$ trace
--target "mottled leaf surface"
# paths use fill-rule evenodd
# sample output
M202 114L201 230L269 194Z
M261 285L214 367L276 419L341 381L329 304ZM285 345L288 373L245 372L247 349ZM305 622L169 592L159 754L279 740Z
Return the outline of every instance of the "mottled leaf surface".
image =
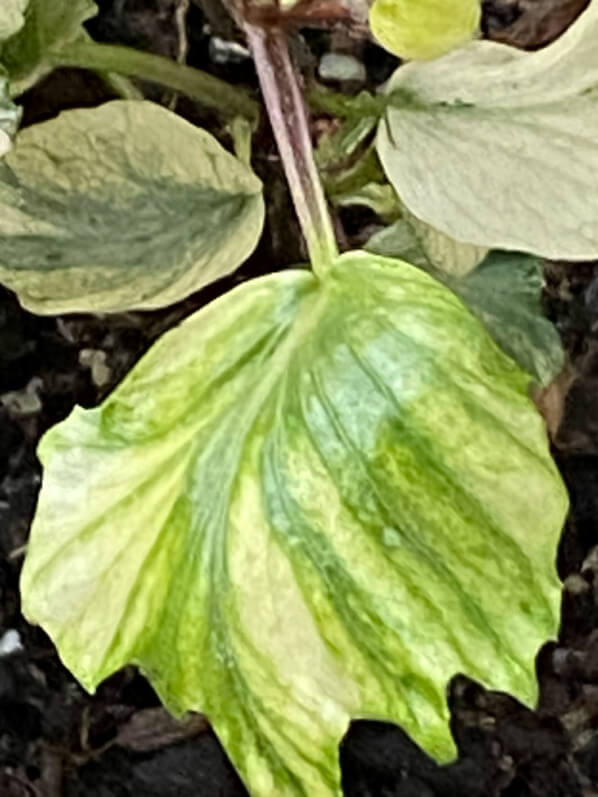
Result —
M398 221L371 237L366 246L367 250L386 257L402 258L425 269L453 290L482 322L502 349L542 385L548 385L562 369L564 364L564 354L558 331L542 312L541 296L544 279L542 260L530 255L497 251L490 252L475 269L465 268L460 275L458 269L450 274L430 258L413 228L404 218ZM464 249L460 255L467 262L468 250Z
M97 14L97 7L93 0L29 0L25 15L25 24L0 47L0 60L9 71L13 96L21 94L53 69L52 53L57 51L60 47L84 35L83 22Z
M598 256L598 102L598 2L594 2L556 42L537 52L527 53L494 42L478 41L433 62L407 64L396 71L387 88L396 95L378 129L377 148L386 173L407 206L418 217L456 239L491 248L526 251L553 258L586 259Z
M445 759L453 753L445 701L446 680L459 670L532 703L536 696L534 653L558 628L559 585L555 570L556 546L567 505L566 494L550 457L542 422L527 394L528 378L494 343L452 292L415 267L362 252L344 255L322 282L306 271L290 270L243 284L166 334L97 410L78 409L44 436L39 451L45 474L22 578L23 609L30 621L41 624L54 640L65 663L89 690L127 662L138 662L170 709L205 711L254 797L338 795L338 744L351 717L386 717L400 723L430 752Z
M261 184L250 169L222 148L212 136L156 104L140 101L114 101L95 109L67 111L54 120L25 129L18 135L15 146L0 166L0 281L16 291L23 306L37 313L53 313L77 311L106 312L135 308L149 309L174 303L206 284L233 271L253 250L261 233L264 213Z
M11 37L14 34L23 26L25 20L24 13L27 7L29 0L2 0L0 7L0 43Z
M370 26L375 37L385 48L403 59L426 59L435 58L471 39L478 30L481 16L481 5L479 0L375 0L369 14Z

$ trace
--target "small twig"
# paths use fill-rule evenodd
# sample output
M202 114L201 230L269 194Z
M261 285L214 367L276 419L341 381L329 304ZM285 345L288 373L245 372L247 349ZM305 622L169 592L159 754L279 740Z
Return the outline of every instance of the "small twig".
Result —
M189 47L186 25L187 17L190 6L190 0L179 0L174 13L174 17L178 41L176 60L178 64L185 64L187 60ZM168 103L168 107L171 111L175 109L180 93L174 90Z
M4 769L3 775L7 778L22 786L34 797L44 797L40 792L36 786L27 779L7 769Z
M12 561L22 557L26 552L28 545L24 544L13 549L9 552L7 557L9 561Z

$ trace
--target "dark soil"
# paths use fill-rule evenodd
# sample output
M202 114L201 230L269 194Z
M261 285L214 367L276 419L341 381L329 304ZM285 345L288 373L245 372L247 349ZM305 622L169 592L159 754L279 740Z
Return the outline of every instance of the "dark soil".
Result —
M41 318L24 312L10 293L0 288L0 636L11 628L20 634L21 649L0 657L0 797L241 797L245 791L213 733L201 716L178 724L163 711L149 684L130 667L107 681L93 698L85 693L62 666L45 633L28 625L19 613L18 576L42 474L34 452L41 434L78 404L91 407L103 399L162 332L241 280L285 267L302 259L302 245L267 128L255 140L255 165L265 182L269 208L268 228L257 252L235 275L171 308L155 313ZM453 732L460 754L457 763L439 768L396 725L361 721L353 724L340 749L345 794L350 797L594 797L598 796L598 568L598 344L598 264L549 263L544 308L561 333L569 359L566 374L551 391L548 402L555 456L571 494L571 510L557 557L563 584L562 624L558 641L547 643L538 656L539 708L532 712L507 695L491 692L459 675L448 686ZM173 22L174 0L104 0L101 15L90 26L96 39L121 42L171 55L179 44ZM485 33L503 39L514 25L518 46L535 47L531 14L535 12L541 44L554 37L584 5L577 0L491 0L485 3ZM207 0L188 12L189 62L255 89L255 77L248 59L214 54L213 35L228 39L236 35L215 0ZM84 72L61 71L48 78L25 98L26 124L48 118L63 108L96 104L111 96L100 79ZM371 83L382 81L394 63L371 45L356 41L353 46L366 65ZM218 120L190 101L179 98L177 111L223 136ZM334 34L310 33L299 47L308 69L315 54L334 44ZM345 219L348 242L373 220L359 215ZM164 91L148 85L147 94L158 101L170 99ZM547 3L551 2L556 14L546 17Z

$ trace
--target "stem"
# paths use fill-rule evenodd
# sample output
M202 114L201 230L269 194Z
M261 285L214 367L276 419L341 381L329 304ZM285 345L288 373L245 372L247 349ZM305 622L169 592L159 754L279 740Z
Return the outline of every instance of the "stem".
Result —
M216 110L228 118L240 115L247 117L255 123L259 117L259 106L244 90L232 86L207 73L161 56L123 46L101 44L91 41L81 41L69 44L52 53L52 61L56 67L75 67L103 72L113 72L154 82L181 92Z
M370 116L377 119L383 115L390 102L388 95L373 95L366 91L362 91L356 96L348 96L317 85L308 92L308 99L310 106L319 111L348 119Z
M254 60L268 113L302 231L306 241L313 269L317 276L323 276L338 256L338 249L330 216L314 158L306 110L295 67L290 56L285 32L278 28L263 29L247 23L245 29Z

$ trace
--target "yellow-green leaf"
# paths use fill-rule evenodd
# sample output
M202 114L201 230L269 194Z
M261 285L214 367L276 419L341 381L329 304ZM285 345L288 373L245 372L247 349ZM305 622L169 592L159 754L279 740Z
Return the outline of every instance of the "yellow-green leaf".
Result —
M421 60L435 58L465 43L475 36L479 26L481 14L481 6L479 0L376 0L370 12L370 26L375 37L385 48L404 59L416 59Z
M446 680L460 671L533 704L537 690L533 660L540 645L557 631L560 589L555 569L556 548L567 505L566 493L550 457L543 423L527 393L528 376L503 354L455 295L422 271L403 262L356 252L344 255L321 281L308 271L289 270L243 284L165 335L98 409L78 410L44 436L39 450L44 478L22 578L23 612L49 632L67 666L88 689L130 661L140 665L170 709L205 711L254 797L333 797L339 793L338 745L351 717L385 717L401 724L428 751L445 760L453 754L445 695Z
M541 298L544 279L542 261L530 255L497 251L490 252L481 264L472 269L448 271L430 257L407 216L372 236L366 246L367 250L380 255L404 259L425 269L453 290L467 305L485 326L501 348L535 378L542 385L548 385L564 367L564 354L558 331L542 311ZM467 262L467 249L442 250L454 253Z

